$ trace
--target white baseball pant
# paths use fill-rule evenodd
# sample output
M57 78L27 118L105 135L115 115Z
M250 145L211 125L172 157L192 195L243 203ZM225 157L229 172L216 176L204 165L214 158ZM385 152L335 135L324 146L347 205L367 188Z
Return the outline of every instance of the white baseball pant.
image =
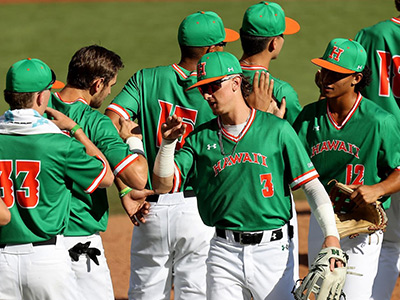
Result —
M372 292L372 288L378 267L379 255L381 249L383 237L383 233L379 231L373 234L362 234L352 239L346 237L340 240L340 244L343 251L349 256L348 263L348 272L343 290L346 296L346 300L368 300L371 296ZM321 249L323 238L323 234L313 214L311 214L308 241L309 266L310 266Z
M74 261L70 258L72 269L74 272L81 292L84 300L115 300L114 295L110 272L108 267L100 234L98 233L88 236L82 236L72 237L74 236L65 237L65 244L68 250L78 243L84 244L90 241L90 247L99 249L101 254L97 257L99 265L95 264L86 254L81 254L78 261Z
M1 274L0 285L0 299L15 300L51 300L55 299L66 300L80 300L84 299L80 293L74 274L72 270L69 256L63 240L62 236L58 234L55 244L35 246L32 243L15 245L8 245L0 248L0 270Z
M294 263L291 248L293 246L288 236L288 227L286 224L282 229L282 237L278 240L271 241L274 230L264 231L261 243L253 245L243 245L235 240L232 231L226 231L226 238L216 236L211 241L209 256L207 260L207 300L233 299L258 300L292 300L293 298L291 291L295 283L293 277L293 269Z
M131 253L131 269L130 286L128 295L130 300L150 299L155 300L170 299L171 285L174 284L174 293L175 299L186 300L204 300L206 296L206 267L205 263L209 249L209 243L214 233L214 228L204 225L198 213L196 197L184 197L183 193L159 195L157 202L151 203L150 212L146 219L146 223L134 228L132 236Z

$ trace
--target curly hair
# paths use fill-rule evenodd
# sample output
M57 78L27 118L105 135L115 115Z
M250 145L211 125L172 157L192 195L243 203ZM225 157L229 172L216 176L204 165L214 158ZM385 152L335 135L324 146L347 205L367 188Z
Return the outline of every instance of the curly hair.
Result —
M361 73L363 76L361 80L355 87L355 92L359 92L371 83L372 79L372 73L371 69L367 66L366 65L364 69Z

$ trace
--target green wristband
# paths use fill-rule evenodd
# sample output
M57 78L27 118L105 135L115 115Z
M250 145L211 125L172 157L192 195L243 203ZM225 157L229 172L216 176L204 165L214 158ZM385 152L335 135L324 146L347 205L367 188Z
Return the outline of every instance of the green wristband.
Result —
M78 130L82 128L79 124L76 124L70 131L71 136L74 136Z
M119 192L119 197L121 198L128 194L131 190L132 192L132 188L128 187L125 188Z

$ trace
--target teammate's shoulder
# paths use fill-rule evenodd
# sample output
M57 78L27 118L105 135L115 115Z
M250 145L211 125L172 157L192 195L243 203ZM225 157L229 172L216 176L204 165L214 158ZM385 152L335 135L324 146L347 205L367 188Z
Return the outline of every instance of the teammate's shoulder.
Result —
M389 27L399 27L400 29L400 20L397 22L392 21L397 18L391 18L393 19L389 19L381 21L375 24L368 27L363 28L357 33L357 37L363 37L378 38L382 37L382 33Z
M387 118L389 119L393 118L395 119L394 115L384 109L373 101L363 96L362 102L361 103L361 107L365 113L366 114L367 114L369 118L379 121Z

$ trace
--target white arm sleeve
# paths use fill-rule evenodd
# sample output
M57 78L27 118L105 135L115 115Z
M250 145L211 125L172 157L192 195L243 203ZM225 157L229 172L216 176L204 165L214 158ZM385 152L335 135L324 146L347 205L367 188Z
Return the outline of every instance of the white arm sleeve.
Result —
M153 170L153 173L158 176L164 178L172 176L174 173L174 155L177 139L173 140L168 140L162 139L161 145L156 157Z
M336 236L340 241L339 235L336 224L333 208L329 197L325 189L321 183L318 179L313 179L302 186L312 211L322 230L325 237L330 236Z

